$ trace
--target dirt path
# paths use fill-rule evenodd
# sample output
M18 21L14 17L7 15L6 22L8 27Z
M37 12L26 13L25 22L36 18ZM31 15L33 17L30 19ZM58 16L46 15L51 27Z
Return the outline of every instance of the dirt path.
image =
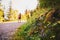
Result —
M14 32L15 32L17 28L23 24L25 23L23 22L19 23L17 22L14 22L10 23L0 23L0 40L8 40L10 36L12 36Z

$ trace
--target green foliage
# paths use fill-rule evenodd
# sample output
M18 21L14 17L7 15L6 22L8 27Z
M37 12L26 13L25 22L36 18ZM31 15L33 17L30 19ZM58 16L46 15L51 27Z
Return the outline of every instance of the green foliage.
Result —
M46 8L50 7L55 8L59 8L60 6L60 0L39 0L40 2L40 7Z
M57 23L57 21L56 22L49 22L48 21L44 23L44 20L45 20L45 16L42 16L41 18L40 13L43 13L43 12L45 13L44 11L35 11L33 12L33 16L28 21L26 24L22 25L20 28L19 27L12 40L56 40L57 35L60 29L60 24L59 23ZM41 19L42 18L42 19Z

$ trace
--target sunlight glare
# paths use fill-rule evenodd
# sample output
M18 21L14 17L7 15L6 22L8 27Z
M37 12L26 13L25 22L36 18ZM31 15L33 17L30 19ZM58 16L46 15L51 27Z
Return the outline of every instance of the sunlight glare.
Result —
M38 1L36 0L12 0L12 9L16 10L20 10L18 11L23 14L27 8L28 11L29 10L34 10L36 7L38 3Z

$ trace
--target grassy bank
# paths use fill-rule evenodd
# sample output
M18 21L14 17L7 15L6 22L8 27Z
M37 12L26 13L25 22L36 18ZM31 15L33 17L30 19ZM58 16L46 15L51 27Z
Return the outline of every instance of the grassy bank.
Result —
M41 10L41 11L38 12L38 11L33 12L33 16L30 18L27 23L24 24L24 25L21 26L20 28L18 28L18 30L16 32L13 37L12 40L55 40L55 37L57 34L56 34L56 30L60 30L60 29L56 29L56 28L59 28L60 24L56 22L54 22L54 23L52 22L51 24L50 22L46 22L46 23L44 23L44 20L46 20L43 18L43 19L40 19L41 16L40 15L41 15L41 13L45 13L46 11ZM56 29L56 30L55 30Z

